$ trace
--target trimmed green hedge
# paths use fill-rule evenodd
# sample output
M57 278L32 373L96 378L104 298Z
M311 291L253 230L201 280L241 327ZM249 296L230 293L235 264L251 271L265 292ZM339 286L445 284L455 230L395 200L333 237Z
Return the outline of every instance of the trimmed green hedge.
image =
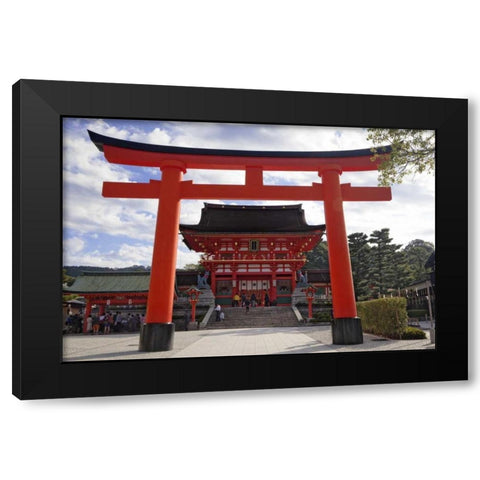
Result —
M424 331L420 329L408 326L407 326L405 330L402 334L402 339L426 339L426 335Z
M406 299L402 297L391 297L357 303L358 316L361 318L362 324L363 331L373 334L397 339L401 338L407 327L407 322Z
M314 313L313 317L310 321L314 323L317 322L331 322L332 318L330 312L323 311L319 311Z

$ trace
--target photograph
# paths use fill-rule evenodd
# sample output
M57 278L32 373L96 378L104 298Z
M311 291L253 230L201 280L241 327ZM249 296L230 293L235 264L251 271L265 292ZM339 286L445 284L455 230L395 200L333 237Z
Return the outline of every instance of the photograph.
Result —
M14 85L14 204L13 253L14 269L13 392L21 398L41 398L365 384L464 379L467 341L463 277L466 218L464 169L449 169L449 176L441 175L454 153L460 166L465 159L466 101L459 99L420 98L100 83L21 80ZM456 235L444 235L445 224Z
M63 202L62 313L63 362L293 354L318 354L435 349L435 130L248 123L152 120L66 116L62 118L62 198Z

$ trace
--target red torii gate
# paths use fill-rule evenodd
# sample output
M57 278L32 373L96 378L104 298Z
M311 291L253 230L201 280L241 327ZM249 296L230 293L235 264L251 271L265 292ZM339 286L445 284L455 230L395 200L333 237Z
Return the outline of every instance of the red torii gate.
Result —
M387 187L353 187L349 184L340 184L340 175L345 171L367 171L376 170L380 162L388 158L390 150L387 146L383 149L386 153L373 159L371 149L325 152L289 152L226 150L176 147L138 143L112 138L88 131L91 140L111 163L145 167L158 167L162 173L162 181L152 180L148 183L103 182L103 197L128 198L159 198L151 271L150 285L145 323L141 333L139 349L143 351L169 350L173 348L174 325L172 319L180 208L180 199L199 199L288 200L323 201L327 228L333 311L332 335L334 344L354 344L363 343L361 323L357 315L347 236L342 201L391 201L391 189ZM245 170L245 185L196 184L181 179L188 169ZM310 186L268 186L263 184L263 171L316 171L321 178L322 183L314 183Z

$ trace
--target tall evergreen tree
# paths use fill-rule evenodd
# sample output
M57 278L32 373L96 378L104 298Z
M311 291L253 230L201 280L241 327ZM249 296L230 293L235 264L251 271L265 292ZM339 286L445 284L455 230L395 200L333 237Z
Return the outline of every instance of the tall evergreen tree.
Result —
M348 236L352 273L356 298L360 300L392 294L394 295L400 290L416 281L424 280L426 276L425 264L434 250L434 244L418 239L412 240L405 248L401 249L401 245L393 244L389 229L385 228L372 232L370 237L362 232L353 233ZM321 242L311 251L307 253L306 269L329 269L327 242Z
M390 236L388 227L372 232L368 241L372 245L371 250L370 262L368 276L371 292L374 297L380 297L388 293L388 289L399 288L397 278L399 271L399 264L400 256L396 254L402 245L391 244L393 239Z
M394 266L395 274L392 281L390 288L397 290L397 291L412 283L413 273L412 267L409 263L408 258L404 250L401 250L394 253Z
M305 266L306 269L329 269L328 252L328 246L326 242L319 242L312 250L306 253L307 260Z
M348 236L352 273L356 298L358 301L370 295L369 289L368 275L370 263L371 248L368 242L368 237L365 233L357 232Z

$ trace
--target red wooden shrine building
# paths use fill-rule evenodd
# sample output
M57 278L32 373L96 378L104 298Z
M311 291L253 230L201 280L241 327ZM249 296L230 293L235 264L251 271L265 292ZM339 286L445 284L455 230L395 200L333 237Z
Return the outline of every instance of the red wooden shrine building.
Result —
M77 277L72 285L63 289L64 293L80 295L86 299L84 317L85 318L94 313L102 315L108 311L113 311L119 308L129 308L133 309L143 307L147 304L150 279L150 272L85 272ZM83 331L86 332L87 322L83 323Z
M307 225L302 205L265 206L237 205L224 205L205 203L199 224L193 225L180 224L180 231L183 236L184 242L190 249L203 253L201 261L208 273L210 284L217 304L231 305L234 294L245 294L249 297L253 292L261 304L267 292L271 302L284 305L291 305L291 296L298 278L298 273L303 267L306 260L305 252L310 251L321 240L325 230L325 225Z
M108 312L121 311L127 311L144 312L147 304L150 287L150 271L84 271L77 277L71 286L64 286L63 294L74 294L84 298L83 302L76 302L82 307L77 307L76 313L82 314L86 318L91 315L102 315ZM175 300L181 294L197 283L197 272L182 270L176 270L176 277ZM64 302L66 307L71 310L70 304L77 300ZM86 332L87 325L85 321L82 330Z

